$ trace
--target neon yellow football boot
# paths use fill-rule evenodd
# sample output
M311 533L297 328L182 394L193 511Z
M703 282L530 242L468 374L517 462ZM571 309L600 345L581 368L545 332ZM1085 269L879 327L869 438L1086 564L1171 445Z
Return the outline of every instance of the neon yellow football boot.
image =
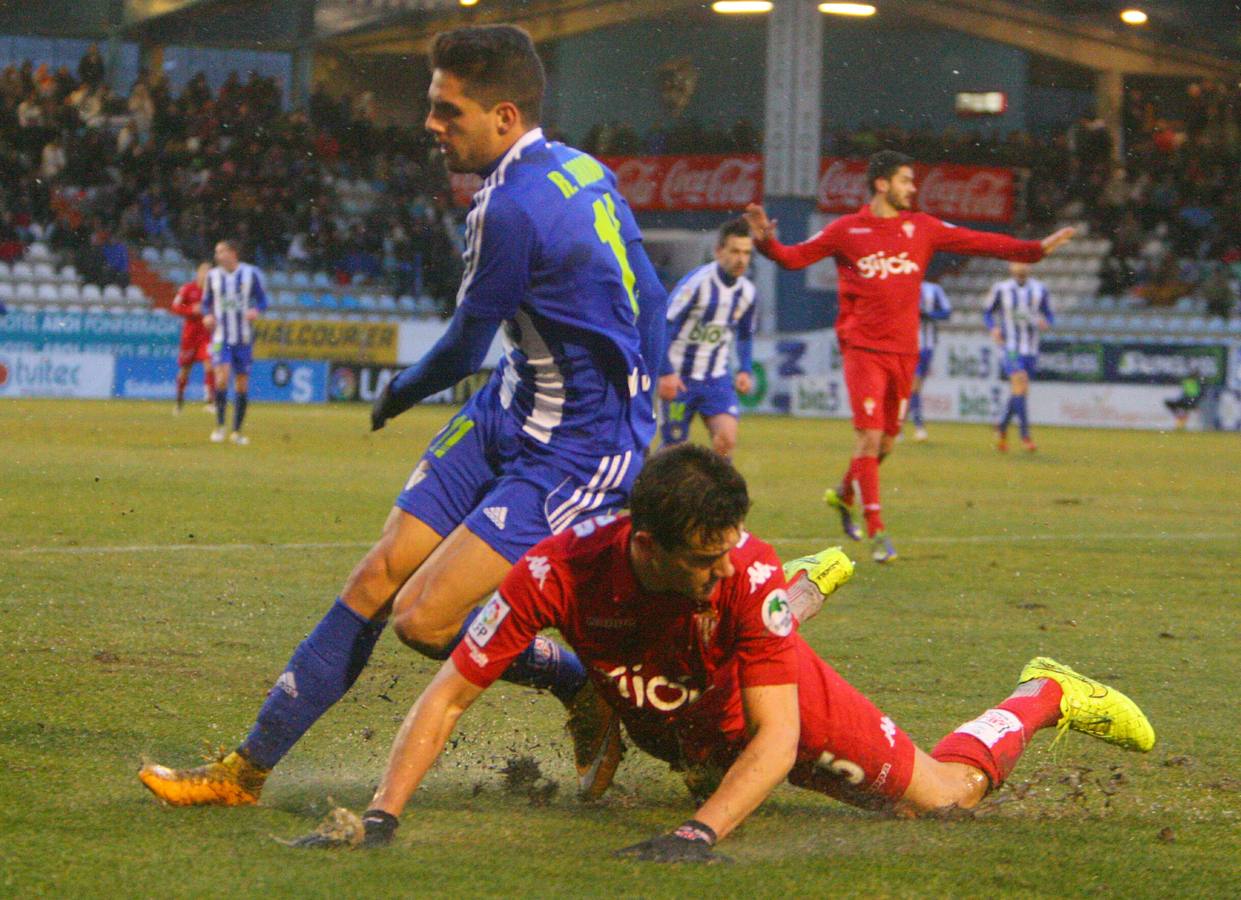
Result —
M799 572L805 572L808 578L817 586L824 597L830 596L837 589L850 580L854 573L854 563L839 546L833 546L811 555L792 560L784 565L785 580L791 583Z
M207 805L240 806L256 804L271 769L260 769L235 751L223 757L194 768L178 770L151 763L143 765L139 773L139 780L163 802L175 806L196 806Z
M788 562L784 566L784 572L788 586L787 591L788 601L798 622L803 625L820 612L827 597L851 579L854 572L854 562L838 547L831 547L817 553Z
M1057 725L1058 738L1069 728L1130 750L1148 752L1155 746L1156 736L1152 725L1137 705L1124 694L1047 657L1035 657L1022 669L1019 683L1041 678L1051 679L1061 686L1063 694L1060 704L1062 716Z

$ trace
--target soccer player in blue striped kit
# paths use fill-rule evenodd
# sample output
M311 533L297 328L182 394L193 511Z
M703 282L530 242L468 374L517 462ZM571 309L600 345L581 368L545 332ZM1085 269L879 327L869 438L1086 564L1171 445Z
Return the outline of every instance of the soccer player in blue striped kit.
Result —
M690 272L671 292L668 309L668 351L661 369L658 392L661 400L661 438L664 446L686 441L695 414L702 415L716 453L729 458L736 443L740 411L737 393L749 394L753 388L752 375L753 337L757 288L746 276L754 248L748 224L741 218L724 223L719 231L712 261ZM735 339L740 370L732 376L731 354Z
M253 354L253 333L252 324L268 306L261 273L255 266L240 261L240 245L236 240L226 239L217 243L214 254L216 266L208 272L203 299L203 324L212 334L211 350L215 381L215 398L217 425L211 435L211 441L218 443L225 440L229 372L234 376L235 404L232 433L228 436L231 442L238 445L248 444L248 438L241 432L248 406L248 380Z
M366 663L387 620L403 642L431 657L446 660L515 561L535 544L580 519L623 507L655 429L652 379L663 352L667 297L642 246L641 235L611 172L590 156L545 138L539 127L544 71L528 34L513 26L465 27L436 35L426 123L451 170L484 176L466 219L465 267L456 310L445 334L425 357L395 377L372 407L373 429L479 368L498 329L503 336L504 358L487 383L435 437L396 499L379 540L354 570L333 606L295 652L268 695L249 734L234 753L187 771L148 763L139 777L159 798L173 805L243 805L256 803L268 773L313 723L347 692ZM577 656L540 635L521 653L503 677L550 691L568 706L583 794L608 783L620 757L619 729L605 724L606 707L590 687Z
M938 322L947 320L952 314L951 304L941 285L929 278L922 283L920 296L919 355L913 379L909 401L909 415L915 427L915 442L925 442L928 438L923 417L921 389L930 372L938 337Z
M1005 411L997 427L997 450L1004 453L1008 449L1007 430L1012 418L1017 418L1023 447L1033 453L1037 448L1031 437L1027 405L1030 378L1036 371L1040 332L1055 323L1049 293L1044 283L1030 277L1028 263L1010 263L1010 278L993 286L988 306L984 313L984 323L1003 352L1001 367L1002 375L1010 381L1010 398Z

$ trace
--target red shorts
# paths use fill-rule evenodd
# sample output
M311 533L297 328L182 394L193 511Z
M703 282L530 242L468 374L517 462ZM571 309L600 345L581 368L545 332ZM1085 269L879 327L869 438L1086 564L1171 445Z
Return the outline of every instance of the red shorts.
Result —
M851 346L843 359L843 370L852 410L855 429L880 430L892 437L900 433L911 392L913 378L918 358L917 354L902 354L877 351Z
M825 794L852 805L870 809L886 808L904 796L914 773L915 745L905 732L821 658L799 636L798 643L798 683L801 726L797 763L789 774L789 783ZM730 702L710 716L679 729L680 763L691 766L704 765L723 773L744 747L746 734L739 689L732 685ZM630 737L642 748L664 759L668 757L630 728Z
M182 343L180 347L177 360L179 368L189 366L196 362L209 363L211 358L209 350L210 346L210 339L204 341L190 344Z

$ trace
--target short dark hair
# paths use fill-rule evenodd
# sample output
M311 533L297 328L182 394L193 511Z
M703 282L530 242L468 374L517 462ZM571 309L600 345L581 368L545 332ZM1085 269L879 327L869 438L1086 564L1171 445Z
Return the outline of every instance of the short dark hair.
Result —
M633 531L648 532L664 550L677 550L687 546L694 537L710 539L742 524L751 504L745 480L726 458L701 445L685 443L656 452L647 460L632 489L630 506Z
M231 249L240 257L242 253L242 246L241 242L237 237L229 237L221 238L217 243L226 245Z
M869 158L866 178L869 189L872 194L876 193L875 181L879 179L889 179L894 176L901 167L912 166L914 161L909 155L891 150L882 150L872 154Z
M513 102L528 124L537 124L541 119L546 80L543 66L530 36L525 30L513 25L488 25L463 27L439 33L434 39L430 55L431 67L451 74L463 80L466 94L476 101L491 107L505 101Z
M748 223L743 217L738 217L727 221L719 228L717 238L716 247L723 247L727 242L730 237L751 237L751 231Z

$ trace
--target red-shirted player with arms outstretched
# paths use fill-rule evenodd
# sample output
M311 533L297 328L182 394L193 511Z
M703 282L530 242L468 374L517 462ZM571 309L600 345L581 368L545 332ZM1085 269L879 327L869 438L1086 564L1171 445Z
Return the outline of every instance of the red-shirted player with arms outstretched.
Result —
M208 263L201 263L197 270L195 280L180 286L171 305L171 311L184 318L178 356L179 369L176 381L176 404L173 412L179 413L182 408L190 372L194 362L202 362L204 369L204 379L205 401L211 410L215 392L210 351L211 332L203 326L202 301L206 276L211 267Z
M862 535L851 514L855 482L859 485L868 534L873 543L873 557L878 563L893 560L897 554L885 531L881 513L878 465L891 451L903 423L918 357L919 296L927 266L936 251L997 257L1015 261L1036 262L1072 238L1074 229L1064 228L1040 241L1019 240L1010 236L955 227L925 213L910 211L916 191L911 158L893 151L881 151L870 157L866 179L873 195L870 203L855 213L839 217L811 239L789 247L776 241L775 223L759 205L751 204L745 212L758 250L786 269L801 269L831 256L837 263L839 282L839 309L836 327L857 438L853 455L839 487L827 491L824 499L840 513L846 534L857 541Z
M404 806L438 756L461 715L543 628L556 628L581 658L612 719L605 727L618 744L620 723L637 746L683 772L697 806L693 818L674 830L618 852L651 861L712 861L714 843L732 831L784 780L868 808L894 807L912 814L954 807L972 807L1009 775L1034 731L1059 724L1134 750L1150 750L1156 738L1150 724L1132 700L1045 657L1027 663L1013 696L952 732L929 755L917 749L907 735L812 650L796 629L853 570L838 547L790 564L790 585L771 546L742 530L749 502L745 481L727 461L703 446L679 445L652 455L633 486L630 517L605 516L583 522L538 544L517 562L406 718L394 745L384 778L361 822L346 811L335 811L318 831L292 843L298 846L382 845L392 839ZM615 769L615 759L605 772L587 773L599 795Z

